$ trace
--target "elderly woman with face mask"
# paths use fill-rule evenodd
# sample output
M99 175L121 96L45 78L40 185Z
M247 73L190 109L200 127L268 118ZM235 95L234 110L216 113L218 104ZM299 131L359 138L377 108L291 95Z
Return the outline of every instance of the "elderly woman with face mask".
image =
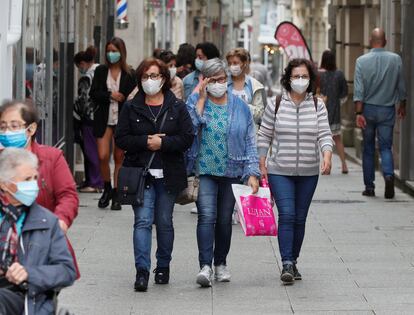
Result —
M54 306L53 299L55 291L72 284L76 277L75 267L63 232L59 226L58 218L49 211L40 206L35 202L39 189L37 182L38 172L38 158L32 153L24 149L6 148L0 154L0 314L22 314L24 310L29 314L41 315L54 313Z
M312 93L316 77L313 66L307 59L294 59L289 62L281 79L281 84L283 88L282 94L276 98L276 102L266 108L258 134L258 150L260 157L260 169L263 177L268 179L279 214L279 228L278 239L283 268L280 278L283 283L291 284L296 280L303 279L297 268L297 263L305 233L305 227L307 215L318 180L320 171L324 176L330 174L333 142L326 107L322 100L315 97ZM324 158L320 164L320 150Z
M232 230L232 215L235 203L231 185L245 181L251 186L253 194L258 191L259 168L255 137L255 129L252 115L246 103L241 99L227 92L227 82L226 65L222 60L216 58L205 61L201 72L204 78L196 91L188 98L187 107L192 119L194 128L197 138L187 156L188 164L188 172L194 172L199 174L200 182L197 204L198 212L197 237L200 269L195 282L204 287L211 286L213 273L212 266L214 262L215 268L215 277L217 281L228 282L231 278L226 259L230 249Z
M265 107L267 103L265 90L263 85L256 79L248 75L249 72L250 56L249 52L243 48L237 48L227 52L226 58L229 68L230 76L228 82L228 89L235 95L243 99L248 104L253 116L256 126L259 126Z
M157 59L148 58L141 63L136 72L139 92L133 99L125 104L120 116L115 135L115 142L118 147L126 151L123 165L127 167L146 167L154 151L155 154L149 169L150 175L147 179L147 184L144 194L144 201L142 206L133 206L135 216L133 238L136 272L135 291L146 291L148 286L149 272L151 265L151 256L152 226L155 222L158 249L156 254L157 262L155 272L155 284L167 284L169 280L171 255L173 250L174 232L172 217L175 200L179 192L187 186L186 172L184 160L184 153L191 145L194 138L191 119L182 100L177 99L170 89L171 85L170 73L165 63Z

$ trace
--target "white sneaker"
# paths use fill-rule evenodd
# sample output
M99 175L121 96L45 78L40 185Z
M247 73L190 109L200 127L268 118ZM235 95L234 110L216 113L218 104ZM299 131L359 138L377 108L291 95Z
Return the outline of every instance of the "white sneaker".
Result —
M196 282L198 284L202 287L211 287L212 285L212 278L213 272L210 266L206 265L205 264L197 275Z
M198 212L197 207L193 207L190 211L190 213L195 214L199 213Z
M215 279L219 282L230 282L231 276L231 274L228 267L225 265L218 265L220 266L215 266Z

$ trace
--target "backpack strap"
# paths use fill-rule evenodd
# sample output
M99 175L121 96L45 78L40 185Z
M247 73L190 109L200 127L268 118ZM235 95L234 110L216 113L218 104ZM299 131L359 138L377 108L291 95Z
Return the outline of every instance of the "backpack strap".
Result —
M317 110L318 98L316 96L313 96L314 104L316 112L319 110Z

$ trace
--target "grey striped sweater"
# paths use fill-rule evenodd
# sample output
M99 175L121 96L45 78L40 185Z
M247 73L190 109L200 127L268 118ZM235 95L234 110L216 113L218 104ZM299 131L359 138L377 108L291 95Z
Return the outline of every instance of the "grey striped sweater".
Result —
M327 150L332 151L333 145L332 134L329 125L326 107L321 99L318 99L317 108L317 113L316 111L313 97L311 93L307 94L303 102L297 106L291 99L288 93L284 90L275 120L275 103L272 102L266 107L258 134L258 152L261 157L266 156L268 173L273 174L291 176L309 176L319 174L320 168L320 158L319 147L322 152Z

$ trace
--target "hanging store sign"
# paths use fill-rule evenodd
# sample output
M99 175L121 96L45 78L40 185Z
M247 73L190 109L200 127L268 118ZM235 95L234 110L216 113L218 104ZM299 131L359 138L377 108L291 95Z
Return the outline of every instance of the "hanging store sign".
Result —
M280 46L282 46L289 59L302 58L313 61L312 60L311 54L308 46L301 32L293 23L285 21L279 24L277 28L274 36L278 42Z

